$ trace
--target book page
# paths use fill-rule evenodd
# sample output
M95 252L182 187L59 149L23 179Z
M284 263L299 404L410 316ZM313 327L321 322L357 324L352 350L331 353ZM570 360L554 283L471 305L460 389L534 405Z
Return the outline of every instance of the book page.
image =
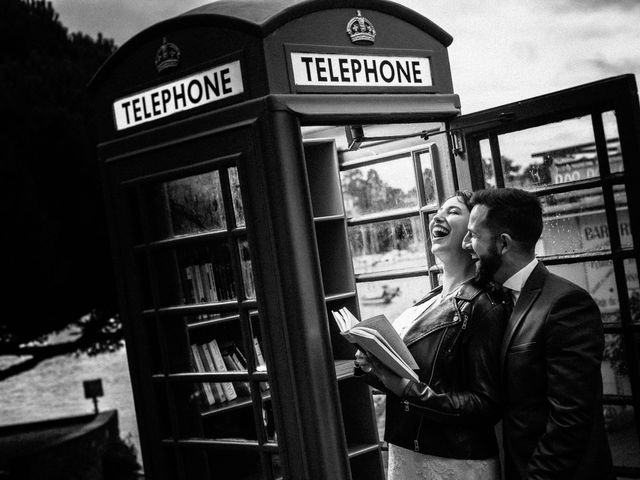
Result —
M401 377L410 379L415 381L419 381L417 374L396 354L384 344L375 336L362 329L356 328L349 331L342 333L350 342L358 345L361 349L374 356L388 368Z

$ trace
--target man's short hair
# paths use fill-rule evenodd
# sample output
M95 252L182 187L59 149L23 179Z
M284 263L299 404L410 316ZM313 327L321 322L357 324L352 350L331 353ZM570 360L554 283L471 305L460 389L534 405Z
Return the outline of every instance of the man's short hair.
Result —
M472 205L483 205L488 208L487 217L487 226L494 234L507 233L515 240L520 242L532 250L535 248L536 243L540 237L543 229L542 214L542 206L537 196L524 190L513 188L494 188L475 191L471 200Z

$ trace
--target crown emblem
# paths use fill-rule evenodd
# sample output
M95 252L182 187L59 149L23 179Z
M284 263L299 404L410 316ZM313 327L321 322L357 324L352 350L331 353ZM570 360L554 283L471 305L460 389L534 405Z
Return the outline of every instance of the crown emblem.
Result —
M350 20L347 25L346 32L350 36L352 43L361 43L374 44L376 33L374 26L369 20L362 16L361 11L357 9L357 15Z
M163 43L156 52L155 65L158 72L160 72L168 68L174 68L178 66L180 58L180 50L175 44L167 42L166 38L163 38Z

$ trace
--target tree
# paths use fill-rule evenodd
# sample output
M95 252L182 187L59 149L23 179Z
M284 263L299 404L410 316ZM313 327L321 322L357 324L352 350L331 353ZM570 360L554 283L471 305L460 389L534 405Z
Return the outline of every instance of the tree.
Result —
M22 372L53 356L81 352L92 354L116 349L122 345L122 334L117 315L114 281L110 258L95 148L87 128L90 108L85 88L92 75L115 49L114 42L99 35L96 40L81 33L68 34L51 5L41 0L3 0L0 4L0 109L5 127L0 132L0 176L3 180L0 202L3 225L3 314L0 323L0 355L20 356L19 362L0 372L0 380ZM57 345L47 344L47 336L75 325L77 337Z

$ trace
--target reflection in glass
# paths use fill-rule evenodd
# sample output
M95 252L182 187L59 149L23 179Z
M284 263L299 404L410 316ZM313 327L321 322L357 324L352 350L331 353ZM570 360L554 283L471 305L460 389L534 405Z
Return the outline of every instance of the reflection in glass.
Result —
M239 254L245 295L247 299L255 298L255 286L248 240L244 239L238 241Z
M437 205L438 201L435 176L433 162L433 158L429 150L415 152L416 157L420 162L420 166L422 171L425 199L425 205L428 206Z
M543 218L544 222L541 251L546 255L551 255L603 250L610 249L610 241L601 188L590 189L549 195L541 197L543 208Z
M485 184L487 188L495 187L497 186L491 151L490 146L489 139L484 139L479 141L482 163L483 173Z
M604 405L605 425L608 435L614 463L619 465L632 466L640 466L640 453L634 419L634 412L633 407L626 405ZM606 334L604 355L602 365L603 391L604 395L618 395L631 396L632 392L629 377L629 369L626 357L624 344L622 336L618 334ZM638 345L638 339L633 343Z
M264 353L263 347L264 343L263 343L259 327L260 317L257 311L255 311L250 313L250 333L253 345L253 353L252 358L257 371L262 372L267 372L268 370L267 359ZM259 382L259 387L261 392L267 392L269 389L269 381Z
M614 465L622 465L632 467L640 467L640 451L638 437L635 427L634 410L632 406L610 405L604 406L605 422L605 427L608 434L608 438Z
M602 114L602 118L608 153L609 161L609 168L612 173L619 172L624 170L620 145L617 119L614 111L609 111Z
M540 253L550 255L607 250L611 248L609 231L601 188L590 189L549 195L541 197L544 224L541 249ZM632 247L633 243L627 206L627 200L624 185L614 186L614 197L618 227L618 231L622 247Z
M534 188L554 184L564 183L599 176L599 172L592 125L590 117L581 117L536 127L499 136L499 142L503 172L506 186L525 188Z
M638 444L637 432L635 431L634 412L633 407L626 405L605 405L603 412L614 464L628 466L640 466L640 451ZM604 355L601 369L603 381L603 394L608 395L622 395L631 396L632 392L629 377L629 371L622 337L618 334L606 334Z
M614 322L619 323L620 319L619 308L619 301L612 261L592 261L574 264L567 264L553 265L548 267L550 271L569 280L583 288L590 294L598 306L602 315L603 322L607 323Z
M244 211L243 206L237 167L230 167L228 170L229 176L229 180L235 216L236 226L240 227L245 225Z
M425 241L421 224L419 217L413 217L396 220L352 226L348 227L348 235L351 248L355 274L422 267L426 267Z
M621 247L633 247L633 240L631 232L631 228L628 211L626 190L624 185L615 185L613 189L617 220L619 227L619 231Z
M364 282L356 284L361 316L361 318L368 318L378 314L385 314L392 322L401 313L406 309L412 306L426 295L430 290L430 283L427 276L411 277L412 278L393 279L370 282Z
M640 324L640 286L638 278L638 271L635 259L624 259L624 267L627 287L629 296L630 306L631 320L633 323Z
M262 416L265 438L268 442L277 443L277 435L274 417L273 407L271 401L262 401ZM279 465L279 459L276 455L273 461L278 461Z
M409 153L404 157L386 162L347 170L341 173L342 186L347 216L352 217L373 213L416 206L418 202L416 184L412 159Z
M215 171L180 179L173 180L165 183L169 214L174 235L182 235L224 229L226 228L224 207L219 176L219 172Z

